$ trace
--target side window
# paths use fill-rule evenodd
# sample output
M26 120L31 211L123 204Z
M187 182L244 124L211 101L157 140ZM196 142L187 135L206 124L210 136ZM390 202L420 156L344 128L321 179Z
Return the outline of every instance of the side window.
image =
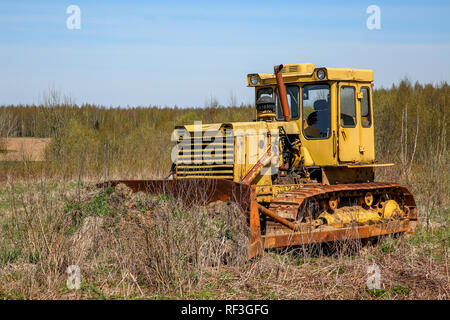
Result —
M361 87L362 98L360 103L361 107L361 125L366 128L372 127L371 126L371 121L370 100L370 91L368 87L363 87L362 89Z
M356 113L355 92L355 88L351 86L343 86L340 90L340 123L342 127L356 127Z
M324 139L330 136L331 127L330 88L328 84L317 84L315 85L304 85L302 88L302 106L303 132L304 136L309 139Z
M299 118L299 87L295 85L286 85L286 89L291 118L293 120L298 120ZM277 120L284 120L284 117L282 113L280 101L279 102L277 90L275 94L276 96L277 116Z

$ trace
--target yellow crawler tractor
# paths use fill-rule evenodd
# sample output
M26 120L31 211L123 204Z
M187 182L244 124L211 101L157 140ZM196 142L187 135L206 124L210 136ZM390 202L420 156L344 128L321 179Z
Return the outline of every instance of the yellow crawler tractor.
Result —
M256 73L247 75L248 87L255 87L256 120L252 122L206 124L196 123L175 128L173 138L178 142L172 151L173 161L170 179L164 180L139 180L109 181L109 185L124 183L136 191L145 191L157 194L167 194L183 199L186 203L198 202L231 201L237 203L247 216L251 233L249 248L249 258L262 253L264 249L352 239L368 239L388 234L413 233L417 224L417 210L414 198L406 187L393 183L375 182L374 172L376 167L389 166L394 164L380 164L375 161L372 93L373 70L337 68L317 68L311 63L276 65L273 74Z

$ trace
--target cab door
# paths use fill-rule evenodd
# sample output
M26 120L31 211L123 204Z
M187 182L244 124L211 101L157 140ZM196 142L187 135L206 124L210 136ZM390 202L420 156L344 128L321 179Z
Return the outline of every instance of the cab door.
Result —
M299 122L299 127L302 131L302 146L306 149L301 152L308 153L313 163L318 166L333 165L337 163L336 134L336 129L335 121L331 120L336 118L335 110L336 110L334 91L336 87L332 86L328 83L318 83L314 84L305 84L302 88L301 102L302 108L302 116Z
M357 162L360 158L359 154L360 136L360 131L358 125L357 98L357 90L358 88L356 84L352 83L340 82L338 88L338 132L338 153L340 162Z
M358 107L360 123L360 139L359 148L360 158L362 162L372 162L375 160L374 139L374 134L372 104L372 95L371 84L358 84L358 89L359 93L357 97L358 99Z

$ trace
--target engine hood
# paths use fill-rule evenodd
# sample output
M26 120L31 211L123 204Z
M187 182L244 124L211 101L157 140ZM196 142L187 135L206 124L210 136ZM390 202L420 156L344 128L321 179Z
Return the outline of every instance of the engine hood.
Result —
M278 130L280 126L284 127L287 132L297 131L298 133L297 123L294 121L287 122L281 121L268 122L264 121L255 121L251 122L232 122L226 123L204 124L198 124L179 126L175 127L176 130L185 131L192 133L198 132L202 132L202 135L216 135L219 131L223 134L227 133L234 136L251 135L257 135L262 133L260 132L266 132L274 130Z

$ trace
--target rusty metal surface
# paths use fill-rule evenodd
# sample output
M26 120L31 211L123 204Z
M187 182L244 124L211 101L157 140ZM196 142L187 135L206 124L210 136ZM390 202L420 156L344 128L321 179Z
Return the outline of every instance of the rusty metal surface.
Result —
M278 222L284 225L293 230L299 230L299 225L298 225L283 218L279 216L270 210L259 204L258 205L258 209L264 214L268 216Z
M380 236L390 234L404 232L408 231L410 222L406 219L401 221L392 221L385 223L381 223L370 225L358 226L343 228L319 228L310 232L293 232L288 234L270 235L261 236L261 239L264 249L292 246L305 244L322 243L353 239L362 239Z
M238 183L223 179L183 179L179 180L116 180L104 182L97 185L99 187L115 186L121 182L131 188L135 192L140 191L155 194L164 194L172 197L181 199L188 206L195 204L204 205L218 200L226 202L229 201L237 203L243 211L248 212L250 200L250 186L244 184Z
M278 94L280 100L282 112L285 119L283 120L287 121L290 121L290 111L288 102L287 97L287 93L285 85L283 79L281 71L283 69L283 65L282 64L280 65L274 66L274 72L276 77Z
M258 255L262 254L263 248L261 238L261 231L260 218L257 199L256 192L256 186L251 186L250 203L249 214L250 234L248 255L250 259Z
M240 183L242 183L250 185L254 179L258 176L264 166L265 166L270 162L272 158L272 154L271 150L272 148L270 144L269 145L267 151L265 152L253 167L249 171L240 181Z

